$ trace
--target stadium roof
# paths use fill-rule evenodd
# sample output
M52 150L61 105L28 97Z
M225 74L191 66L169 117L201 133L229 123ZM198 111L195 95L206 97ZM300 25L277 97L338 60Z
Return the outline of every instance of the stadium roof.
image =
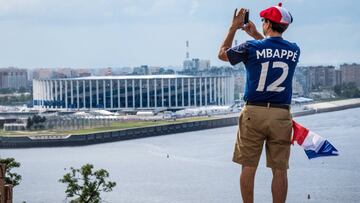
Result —
M163 79L182 78L193 78L197 76L183 75L178 75L174 74L172 75L135 75L117 76L92 76L86 77L70 78L66 78L48 79L40 79L43 80L108 80L113 79L113 80L132 79ZM218 77L223 77L221 76L215 76Z

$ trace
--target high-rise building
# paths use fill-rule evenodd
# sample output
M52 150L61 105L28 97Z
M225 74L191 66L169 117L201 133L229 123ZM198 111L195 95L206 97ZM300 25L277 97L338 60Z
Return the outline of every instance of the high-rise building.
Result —
M210 68L211 65L210 60L205 60L197 58L193 58L192 60L186 59L183 64L184 70L201 71L205 70Z
M7 68L1 68L0 71L0 88L3 89L18 89L22 87L27 87L28 76L27 75L27 71L26 69L22 69L11 67Z
M342 83L347 83L354 82L359 89L360 87L360 64L356 64L355 63L351 64L344 64L340 66L341 74L341 79Z
M33 71L33 79L51 79L57 76L65 76L61 78L66 78L66 74L69 70L69 72L71 71L70 67L69 69L64 69L63 72L58 75L55 74L54 69L46 68L38 68Z
M149 75L149 66L147 65L142 65L139 67L135 67L133 71L134 74L137 75Z
M335 84L338 85L342 84L342 71L340 69L336 69L335 72Z
M329 88L335 85L336 79L335 71L335 67L333 66L309 66L311 67L306 67L307 71L307 85L310 91L323 88Z

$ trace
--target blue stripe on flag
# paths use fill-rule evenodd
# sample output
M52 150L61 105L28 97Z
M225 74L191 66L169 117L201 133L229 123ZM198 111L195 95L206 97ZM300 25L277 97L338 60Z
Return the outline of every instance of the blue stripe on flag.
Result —
M338 154L338 150L326 140L323 144L319 151L316 153L315 151L311 150L305 150L305 152L309 159L311 159L323 156L337 156Z

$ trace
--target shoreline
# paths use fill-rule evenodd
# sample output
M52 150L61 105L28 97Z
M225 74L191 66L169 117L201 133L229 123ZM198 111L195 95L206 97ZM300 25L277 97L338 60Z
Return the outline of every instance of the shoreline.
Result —
M165 135L210 129L237 125L239 114L233 114L227 116L200 121L194 121L172 124L167 124L117 130L77 135L69 135L65 137L53 136L39 136L35 137L33 136L5 137L0 137L0 149L21 148L61 147L68 147L83 146L120 141ZM293 117L305 116L314 114L345 110L347 109L360 107L360 99L350 99L348 100L343 100L311 104L305 106L306 110L292 113Z

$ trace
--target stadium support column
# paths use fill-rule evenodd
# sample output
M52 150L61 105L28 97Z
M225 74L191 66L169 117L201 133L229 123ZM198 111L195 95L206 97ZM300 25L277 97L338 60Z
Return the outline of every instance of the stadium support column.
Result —
M208 77L205 77L205 106L209 105L208 104L208 92L207 83Z
M89 100L90 104L89 105L89 109L91 110L93 106L92 105L92 96L93 98L92 93L92 80L89 80Z
M50 86L49 88L50 84L49 86L49 81L46 80L45 82L46 86L46 96L47 106L49 106L49 102L51 97L50 96Z
M196 85L197 81L196 83L196 76L194 79L194 105L196 108L197 104L197 90Z
M68 109L68 81L67 80L63 81L65 82L65 108Z
M182 93L182 107L184 107L184 78L181 78L182 88L181 87Z
M227 87L226 87L228 91L228 92L227 95L228 93L227 99L228 97L228 105L231 105L231 77L228 77L227 80Z
M135 81L136 80L132 79L132 107L135 108Z
M231 76L230 88L231 90L230 94L231 98L230 96L231 100L231 103L234 103L235 97L234 99L235 84L235 77L233 76Z
M161 87L162 101L162 108L164 108L164 80L165 79L161 78Z
M80 105L79 98L79 80L76 80L76 84L77 98L77 109L79 109L79 103Z
M140 96L140 108L143 108L143 98L142 91L143 87L142 83L142 79L139 80L140 90L139 88Z
M54 100L55 108L58 108L58 101L57 103L58 99L58 84L56 80L54 81L55 93L55 99Z
M191 80L189 76L188 81L188 105L190 108L191 104Z
M63 94L62 96L63 90L63 82L61 79L59 82L60 89L58 90L60 91L59 100L62 102L63 100ZM63 108L63 106L61 102L60 106L61 104L60 108Z
M219 76L217 79L217 84L218 88L217 86L218 92L217 90L218 96L217 94L218 100L218 105L221 105L221 87L220 89L221 85L220 87L221 83L221 79Z
M178 107L178 78L175 78L175 106Z
M157 108L157 81L155 77L154 79L154 96L155 96L154 101L155 105L154 103L155 108Z
M114 80L110 79L110 97L111 103L110 104L112 110L113 108L113 81Z
M224 92L222 83L223 79L221 76L219 79L219 89L220 91L219 92L220 104L222 107L223 103L223 94Z
M226 105L226 101L225 103L226 99L226 95L225 82L225 77L222 78L222 82L223 96L223 105Z
M120 80L117 80L117 88L118 102L118 109L120 109L121 104L120 97L121 99L120 92Z
M125 78L125 108L128 108L128 90L127 81Z
M35 84L35 86L33 86L33 92L36 92L36 97L33 98L33 104L35 107L35 101L37 101L36 104L38 106L40 105L39 101L40 101L39 91L40 93L39 88L38 82L37 80L33 80L33 81Z
M47 102L48 102L47 106L50 107L51 107L50 102L51 98L50 85L50 81L47 80L46 82L47 92Z
M50 80L49 79L48 84L49 98L49 100L48 98L50 108L53 108L52 102L53 98L52 89L53 84L52 86L52 81Z
M73 88L74 84L73 86L73 81L72 79L70 84L71 92L71 96L70 94L71 99L70 97L71 101L71 108L73 108L74 102Z
M103 80L103 108L106 109L106 82L107 81Z
M168 106L171 107L171 80L172 79L168 78L168 98L169 102Z
M42 93L43 93L42 88L42 83L39 79L39 81L37 81L38 94L39 98L40 106L41 108L43 104L43 100Z
M223 88L223 77L221 77L220 80L220 104L223 105L223 99L224 101L223 95L223 91L224 93Z
M48 80L48 94L49 92L48 96L48 100L52 102L54 97L54 93L53 91L54 87L53 82L52 80ZM52 103L50 103L50 107L52 107Z
M198 78L200 79L199 85L200 89L200 105L198 106L202 106L202 92L203 94L202 87L202 77Z
M228 102L228 88L227 81L228 83L228 78L226 78L228 77L224 78L224 86L225 100L225 105L226 105L230 104Z
M39 84L39 89L40 95L39 93L40 101L40 106L42 107L44 104L43 94L43 90L42 81L39 80L38 86Z
M44 91L45 93L44 88L44 82L42 81L40 81L40 88L41 94L40 92L41 96L41 107L44 107Z
M47 107L49 105L50 95L49 81L45 81L46 92L46 96L45 99L46 97Z
M150 81L149 78L148 80L147 78L147 108L150 108L150 83L149 85Z
M228 78L226 78L228 77L224 78L224 87L225 101L224 100L225 105L228 105Z
M96 80L96 107L99 108L99 82L100 81Z
M83 81L83 109L87 108L86 107L86 84L84 79Z
M213 99L212 94L213 91L211 90L213 89L212 87L213 81L212 83L213 79L212 77L209 78L210 82L209 80L210 84L209 87L210 85L210 96L209 94L210 98L210 102L211 104Z
M216 106L217 104L217 85L216 81L217 83L217 79L215 76L213 79L213 85L214 91L213 96L213 100L215 104Z

